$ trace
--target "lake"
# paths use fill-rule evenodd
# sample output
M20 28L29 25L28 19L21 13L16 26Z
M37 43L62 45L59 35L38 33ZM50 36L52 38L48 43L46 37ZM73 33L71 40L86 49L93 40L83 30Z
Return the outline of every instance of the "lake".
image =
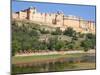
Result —
M41 62L34 62L19 64L15 64L17 65L13 64L12 67L12 73L15 74L28 73L32 73L47 72L52 72L57 71L55 72L62 71L71 71L76 70L91 69L95 69L95 65L96 59L95 61L95 56L93 55L89 56L91 55L85 55L81 57L71 57L67 58L66 56L66 58L62 58L54 60L47 61Z

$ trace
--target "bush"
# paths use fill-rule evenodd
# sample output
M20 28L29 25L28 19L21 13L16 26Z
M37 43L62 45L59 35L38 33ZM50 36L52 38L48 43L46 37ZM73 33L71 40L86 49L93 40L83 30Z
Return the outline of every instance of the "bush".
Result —
M84 49L84 51L87 51L92 48L92 41L87 39L83 41L82 40L81 45Z
M44 27L43 29L40 29L41 34L49 34L50 33L48 29L47 31Z
M61 35L62 33L62 32L59 27L57 28L56 29L56 30L50 33L53 35Z
M72 37L75 36L76 33L77 32L72 29L74 28L69 27L63 32L64 35Z

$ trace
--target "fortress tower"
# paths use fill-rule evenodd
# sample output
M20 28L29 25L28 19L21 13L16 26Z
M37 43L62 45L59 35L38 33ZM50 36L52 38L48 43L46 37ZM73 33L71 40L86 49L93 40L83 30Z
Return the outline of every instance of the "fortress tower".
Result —
M35 7L31 7L27 9L27 18L28 20L32 20L34 16L34 15L37 11Z
M55 18L56 18L56 24L60 26L64 25L64 16L63 12L58 11Z

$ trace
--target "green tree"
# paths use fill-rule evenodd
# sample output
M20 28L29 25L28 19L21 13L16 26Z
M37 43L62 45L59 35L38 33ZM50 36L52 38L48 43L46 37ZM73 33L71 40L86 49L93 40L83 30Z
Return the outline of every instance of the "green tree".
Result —
M55 38L50 38L48 41L48 49L51 50L55 50L55 45L58 40L57 36L56 38L54 37Z
M74 50L74 46L71 42L71 44L69 44L68 43L67 48L72 50L73 48Z
M12 43L12 56L14 56L16 52L19 52L17 51L21 50L21 43L17 40L13 40Z
M57 41L55 45L55 50L59 50L64 49L65 45L64 41Z
M84 49L84 51L89 51L87 50L91 49L92 44L91 40L87 40L87 39L83 41L82 40L81 45Z
M96 38L95 34L89 33L87 34L86 35L86 39L91 41L91 45L92 43L91 48L95 48L96 44Z
M63 32L63 34L71 37L75 36L76 32L76 31L72 29L74 28L69 27Z
M96 38L94 34L91 33L87 33L89 34L86 34L86 38L89 39L95 39Z

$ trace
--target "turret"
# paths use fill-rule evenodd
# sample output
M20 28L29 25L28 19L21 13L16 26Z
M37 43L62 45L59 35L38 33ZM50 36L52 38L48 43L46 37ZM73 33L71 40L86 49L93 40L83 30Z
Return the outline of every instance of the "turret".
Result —
M64 25L64 15L62 11L58 11L56 15L56 24L60 26Z
M33 16L37 11L36 8L31 6L31 8L30 6L27 10L27 18L30 20L32 20Z

